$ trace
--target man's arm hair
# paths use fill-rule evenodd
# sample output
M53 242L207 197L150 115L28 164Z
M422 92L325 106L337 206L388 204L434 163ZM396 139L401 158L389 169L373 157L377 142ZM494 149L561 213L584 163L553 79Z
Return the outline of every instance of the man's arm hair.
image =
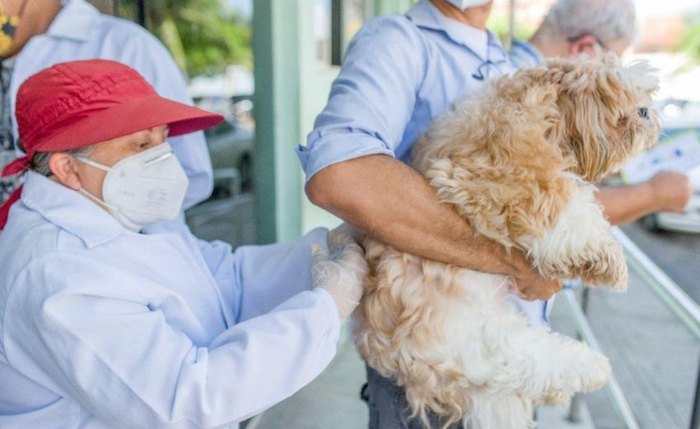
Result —
M528 298L546 298L558 288L559 282L545 280L534 271L519 251L514 250L509 254L500 244L479 235L449 206L440 202L435 191L417 171L386 155L371 155L335 164L325 168L312 177L307 186L307 193L312 202L329 211L370 235L402 251L430 259L479 271L509 275L514 277L521 292Z
M635 221L648 214L661 211L681 212L687 204L691 194L691 189L688 177L682 174L673 172L660 172L647 182L631 185L603 187L598 191L596 198L603 208L605 216L612 225L617 225Z

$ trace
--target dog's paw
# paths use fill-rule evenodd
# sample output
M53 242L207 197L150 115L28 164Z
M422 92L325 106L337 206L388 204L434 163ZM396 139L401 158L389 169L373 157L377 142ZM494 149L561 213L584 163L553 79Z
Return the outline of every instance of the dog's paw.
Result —
M560 390L556 391L552 391L548 392L536 401L537 405L557 406L558 405L567 405L570 401L571 395Z
M595 286L605 286L609 287L615 291L622 292L626 290L628 285L628 273L626 261L623 253L618 243L612 242L599 251L592 254L591 256L581 267L580 277L584 279L588 285Z
M590 355L582 365L580 375L580 385L577 391L588 392L599 389L607 383L611 373L611 367L608 358L602 354L597 352L591 351Z

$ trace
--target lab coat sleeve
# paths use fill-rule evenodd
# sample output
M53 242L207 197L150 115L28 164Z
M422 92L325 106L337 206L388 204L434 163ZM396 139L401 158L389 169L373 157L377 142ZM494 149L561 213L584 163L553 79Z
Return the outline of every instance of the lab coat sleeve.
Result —
M124 38L119 60L139 71L161 96L189 105L194 105L188 94L185 79L167 50L154 36L137 26L130 37ZM183 204L184 209L189 208L209 197L213 188L213 173L211 161L203 131L199 131L189 134L167 138L190 180L188 191Z
M308 181L315 173L332 164L372 154L394 155L412 114L418 92L427 70L421 55L416 55L417 50L425 49L424 42L414 24L402 16L389 16L372 19L364 26L349 45L340 73L332 85L328 103L316 119L313 131L308 135L306 147L298 145L297 152Z
M34 261L18 275L7 303L8 308L3 343L8 361L19 370L36 373L36 367L53 382L57 393L70 396L89 412L118 427L149 428L180 424L196 427L213 427L243 420L286 398L317 376L327 365L334 354L339 328L339 320L331 297L321 289L298 293L275 308L271 313L252 318L223 331L207 346L194 344L186 334L174 327L147 291L163 287L154 283L146 276L137 276L115 269L107 263L82 254L54 254Z
M299 239L290 242L263 246L244 246L236 250L236 278L241 287L241 291L237 321L243 321L267 312L292 296L300 292L312 289L314 285L311 278L312 260L311 245L316 244L326 249L326 228L317 228Z
M311 245L316 244L323 248L327 248L327 228L317 228L297 240L262 246L241 246L232 254L230 245L218 241L212 242L197 240L200 251L219 286L225 301L232 307L237 323L271 311L281 303L300 292L312 290L314 286L311 278L312 256Z

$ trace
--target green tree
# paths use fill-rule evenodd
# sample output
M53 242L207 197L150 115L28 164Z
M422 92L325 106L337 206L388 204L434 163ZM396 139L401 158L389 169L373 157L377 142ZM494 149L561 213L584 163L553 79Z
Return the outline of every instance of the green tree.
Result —
M229 64L239 64L252 67L251 36L250 23L242 17L237 15L223 5L220 0L146 0L147 27L165 44L184 73L191 76L202 74L212 74L220 72ZM122 0L118 9L121 16L135 21L137 15L136 0Z
M695 22L688 26L684 37L681 45L681 49L686 53L696 62L700 62L700 22Z

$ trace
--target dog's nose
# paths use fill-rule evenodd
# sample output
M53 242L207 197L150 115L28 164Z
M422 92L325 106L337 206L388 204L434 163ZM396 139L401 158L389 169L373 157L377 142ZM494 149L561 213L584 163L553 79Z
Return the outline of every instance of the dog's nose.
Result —
M639 108L638 113L640 117L644 118L648 118L648 113L649 115L648 108L644 107L641 108Z

